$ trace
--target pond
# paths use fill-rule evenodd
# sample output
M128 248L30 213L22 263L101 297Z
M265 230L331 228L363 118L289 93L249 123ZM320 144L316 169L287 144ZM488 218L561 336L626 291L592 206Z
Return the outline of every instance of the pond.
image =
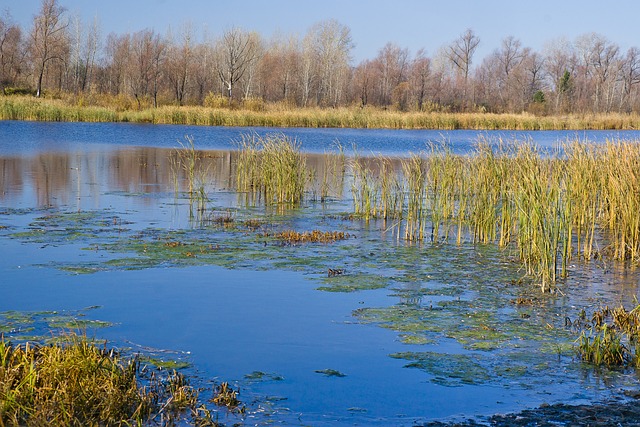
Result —
M333 129L256 129L104 124L0 122L0 332L14 341L45 334L62 324L75 325L117 347L163 359L188 362L185 372L203 388L226 380L239 390L248 411L243 415L225 414L222 423L256 425L413 425L433 420L451 420L517 411L547 403L584 403L600 401L638 387L638 378L633 371L597 371L579 361L574 350L578 332L566 321L606 305L631 305L638 294L638 272L595 261L574 266L556 294L546 294L518 280L524 275L511 252L490 245L410 243L396 237L383 222L353 219L350 184L340 181L325 201L311 191L300 208L272 209L250 202L235 190L236 145L241 134L281 132L299 140L319 178L328 167L323 156L339 142L351 155L353 143L361 155L403 156L425 149L428 142L448 141L456 152L466 152L479 137L529 140L549 148L577 133L548 132L402 131ZM189 135L208 164L201 177L206 195L196 203L186 195L185 171L172 169L171 155L185 140ZM282 230L341 232L344 238L322 243L288 243L273 237ZM640 138L640 132L581 132L578 137L596 141Z

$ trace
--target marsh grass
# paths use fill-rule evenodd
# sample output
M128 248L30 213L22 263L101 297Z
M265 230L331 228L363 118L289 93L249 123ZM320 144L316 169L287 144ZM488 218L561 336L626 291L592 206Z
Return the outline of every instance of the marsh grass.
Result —
M432 129L453 130L457 129L514 130L573 130L596 129L640 129L640 117L633 114L598 114L558 116L535 116L527 113L519 114L418 112L403 112L371 108L345 107L328 109L314 108L293 108L277 104L265 104L256 100L249 100L239 108L229 108L229 102L212 100L203 106L162 106L154 109L149 106L139 109L134 99L125 97L108 97L103 95L102 99L68 96L64 99L47 99L24 96L0 96L0 119L7 120L113 122L221 126L315 127L410 129Z
M143 374L138 359L123 359L117 352L98 347L85 336L69 334L49 345L30 344L14 345L0 338L0 425L41 425L64 426L105 425L146 425L158 416L167 421L174 420L184 411L196 407L198 392L188 384L184 376L174 371L167 376L152 374L150 378L142 379Z
M206 185L211 164L204 164L200 151L196 150L193 137L185 136L185 142L179 141L179 148L172 150L169 156L169 163L173 179L175 193L178 195L181 187L181 176L186 182L186 187L189 200L189 212L190 218L197 218L201 221L207 208L208 196L206 189Z
M618 367L627 366L640 367L640 304L630 311L621 306L615 308L603 307L594 312L589 322L583 312L582 319L576 319L576 323L583 327L580 336L576 341L577 345L577 352L582 361L589 363L595 366Z
M306 188L309 182L310 173L306 165L306 158L300 151L300 142L280 134L269 135L262 137L254 133L253 135L243 135L238 143L239 149L236 167L236 176L237 190L249 195L252 200L263 200L267 205L298 206L303 200Z
M430 241L436 244L449 242L499 245L516 253L528 275L535 278L544 291L552 289L557 281L568 274L569 261L575 257L586 261L604 257L636 265L640 260L640 144L636 141L608 141L603 145L574 140L566 141L554 151L541 151L530 141L490 141L480 139L471 153L465 156L453 154L445 144L433 144L427 152L401 160L401 173L385 167L385 161L355 158L352 164L353 173L352 190L355 216L365 219L387 217L391 211L399 226L404 227L403 237L409 241Z

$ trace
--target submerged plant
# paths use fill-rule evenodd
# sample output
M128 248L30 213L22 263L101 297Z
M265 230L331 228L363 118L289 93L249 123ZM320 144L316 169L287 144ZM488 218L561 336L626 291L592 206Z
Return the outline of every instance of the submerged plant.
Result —
M212 402L219 406L224 406L232 410L237 410L242 411L244 410L239 399L237 397L237 392L226 382L224 382L219 385L215 387L214 397L212 398Z

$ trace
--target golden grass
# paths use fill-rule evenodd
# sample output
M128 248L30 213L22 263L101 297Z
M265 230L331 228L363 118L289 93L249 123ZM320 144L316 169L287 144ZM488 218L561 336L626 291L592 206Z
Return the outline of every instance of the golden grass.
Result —
M537 130L640 129L640 116L633 114L591 114L559 116L536 116L528 113L516 114L468 113L404 112L371 108L348 107L334 108L294 108L278 104L265 104L256 100L251 100L235 109L225 107L218 103L211 103L212 107L190 106L162 106L157 108L143 107L137 110L137 104L126 97L120 96L104 102L81 97L68 97L64 100L56 99L41 99L24 96L2 96L0 100L0 119L7 120L90 122L118 122L218 126L309 127L411 129L428 129L451 130L461 129L484 130Z
M268 135L263 137L255 135L244 135L238 144L239 150L236 167L237 190L249 194L253 197L262 197L267 205L275 204L296 206L301 203L310 177L306 164L306 159L300 150L300 144L296 141L283 135Z
M182 375L174 372L166 378L154 377L141 384L138 360L123 360L116 352L98 348L84 336L69 335L51 345L25 344L16 346L0 338L0 425L40 425L63 426L106 425L143 425L162 413L163 418L167 420L175 419L183 411L196 408L197 391L189 386Z
M629 261L633 266L640 262L640 143L636 141L607 141L604 145L568 140L557 152L541 152L529 142L480 141L473 152L465 156L452 154L445 145L434 145L430 152L401 160L402 179L388 191L399 210L394 213L398 226L404 226L404 239L418 241L427 240L437 244L451 241L490 244L514 248L528 274L535 277L543 290L549 290L558 279L566 276L568 261L575 257L586 260L605 256L616 261ZM353 182L352 187L354 214L365 219L387 217L383 213L383 182L391 180L379 161L375 162L356 159L353 164Z

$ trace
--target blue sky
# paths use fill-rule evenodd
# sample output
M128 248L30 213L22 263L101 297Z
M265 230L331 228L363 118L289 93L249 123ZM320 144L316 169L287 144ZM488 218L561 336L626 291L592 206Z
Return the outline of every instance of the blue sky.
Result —
M353 53L354 62L373 57L389 41L408 48L412 54L423 47L431 57L443 45L451 42L468 28L472 28L482 41L476 55L476 63L499 46L502 39L508 36L516 36L524 45L540 51L547 42L563 36L572 42L580 34L596 32L619 44L624 53L631 46L640 46L640 2L636 0L541 0L535 1L513 0L447 0L441 1L411 0L189 0L58 0L71 14L78 14L86 23L97 15L104 36L111 32L121 33L150 28L164 34L168 28L178 30L189 21L199 35L206 29L209 34L216 36L233 26L256 31L268 38L275 34L296 34L303 36L310 26L321 20L334 18L350 28L355 46ZM15 21L27 29L40 6L40 0L0 0L0 10L9 9Z

